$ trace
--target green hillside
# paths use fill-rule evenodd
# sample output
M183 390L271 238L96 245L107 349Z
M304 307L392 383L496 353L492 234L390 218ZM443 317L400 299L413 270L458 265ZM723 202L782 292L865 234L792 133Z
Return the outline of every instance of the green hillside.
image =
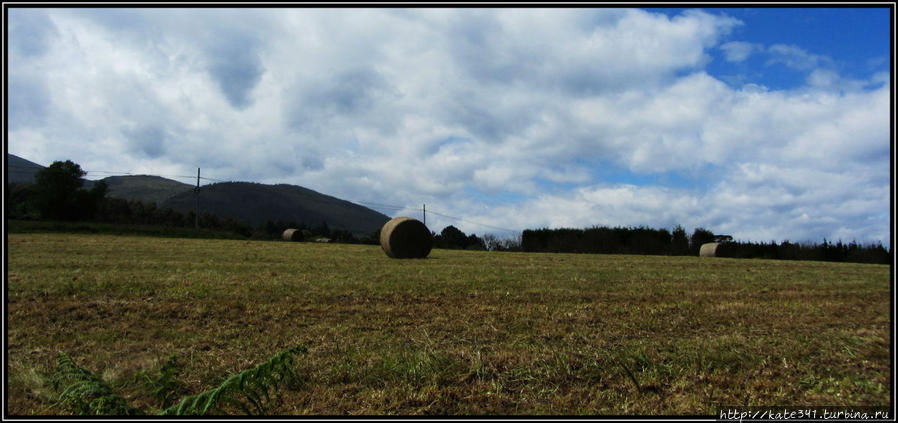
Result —
M163 204L167 199L183 192L192 192L194 186L158 176L146 175L135 175L133 176L113 176L102 179L108 186L109 190L107 195L110 197L121 198L129 200L136 200L148 203L153 202L159 205Z
M373 210L359 205L298 186L285 184L269 185L246 182L227 182L202 186L199 195L200 212L208 212L221 217L231 217L255 226L263 225L268 221L277 221L303 223L312 227L326 221L330 229L340 229L349 231L358 236L369 235L382 227L389 217ZM193 191L188 191L174 196L163 203L161 207L167 207L187 213L196 207L196 199Z

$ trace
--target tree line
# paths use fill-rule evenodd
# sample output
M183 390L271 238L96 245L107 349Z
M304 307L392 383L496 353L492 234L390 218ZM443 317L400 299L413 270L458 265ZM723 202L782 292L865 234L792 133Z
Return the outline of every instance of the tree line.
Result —
M822 244L782 242L774 243L733 242L731 237L716 234L704 228L696 228L690 236L679 224L671 231L646 227L592 227L584 229L525 229L519 238L501 239L489 233L480 238L475 234L468 235L450 224L439 233L433 232L433 248L501 251L671 255L698 255L701 245L709 242L722 241L715 254L720 257L834 261L891 264L891 251L879 244L861 245L853 241L845 245L841 240L834 244L824 239ZM333 242L379 244L380 230L361 238L348 231L330 228L326 221L318 223L271 221L256 228L230 217L222 218L206 212L196 215L192 210L185 214L169 208L159 208L153 203L105 197L109 187L102 181L97 181L90 190L83 189L85 172L75 163L67 160L56 162L36 173L34 184L7 185L6 211L8 218L90 222L184 228L198 226L207 230L225 231L256 239L280 239L284 230L290 228L300 229L307 240L324 237Z
M713 240L714 235L708 231L700 228L695 231L691 238L687 237L685 229L679 226L672 232L665 229L654 229L646 227L601 227L596 226L584 229L567 228L553 229L529 229L523 231L521 245L524 252L558 252L581 253L622 254L647 254L686 255L697 254L701 244Z
M596 226L584 229L569 228L524 230L522 234L521 247L525 252L547 252L662 255L698 255L702 244L721 241L716 252L717 257L834 261L887 264L891 263L891 252L880 244L861 245L853 241L845 245L840 241L834 244L824 239L822 244L782 242L759 243L732 241L731 236L717 235L704 228L696 228L691 236L687 236L685 229L678 225L673 231L643 227L602 227Z
M864 245L859 244L855 241L845 244L840 240L834 244L824 238L823 244L795 243L784 241L779 244L774 242L766 243L734 242L721 244L717 250L717 256L733 258L758 258L796 260L807 260L885 264L891 264L891 252L880 243Z

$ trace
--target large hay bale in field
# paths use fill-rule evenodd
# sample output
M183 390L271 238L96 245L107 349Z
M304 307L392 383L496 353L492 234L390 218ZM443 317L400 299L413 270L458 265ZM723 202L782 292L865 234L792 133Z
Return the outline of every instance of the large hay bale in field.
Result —
M433 238L428 228L421 222L415 219L407 217L397 217L387 222L382 228L380 234L380 243L385 253L392 258L425 258L431 250L433 242Z
M284 241L291 241L298 242L304 240L304 236L302 231L298 229L286 229L282 234Z
M700 250L700 257L716 257L718 247L721 243L714 242L710 243L706 243L701 245Z

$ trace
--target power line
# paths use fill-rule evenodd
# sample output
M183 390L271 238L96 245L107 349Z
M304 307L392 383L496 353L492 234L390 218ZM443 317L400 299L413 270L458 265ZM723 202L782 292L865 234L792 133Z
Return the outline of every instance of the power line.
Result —
M432 211L432 209L426 213L429 213L448 218L456 221L500 230L510 232L518 232L516 230L472 221L455 216L448 215L441 213ZM413 210L420 210L424 211L423 206L421 209L414 206L405 206L391 205L362 201L352 201L355 203L367 205L373 207L396 210L404 210L408 209Z
M444 214L436 212L430 211L430 213L435 214L439 216L446 217L461 222L497 229L504 231L513 232L517 232L517 230L506 228L475 222L457 217Z

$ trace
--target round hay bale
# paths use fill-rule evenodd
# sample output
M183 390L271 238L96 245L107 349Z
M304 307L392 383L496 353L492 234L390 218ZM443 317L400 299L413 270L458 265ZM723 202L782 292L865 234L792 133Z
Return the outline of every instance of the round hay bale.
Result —
M716 257L717 249L720 244L721 243L713 242L711 243L706 243L701 245L700 250L700 257Z
M380 243L385 253L392 258L425 258L431 250L433 242L433 238L427 227L421 222L415 219L407 217L396 217L387 222L382 228L380 234Z
M303 241L304 237L303 232L297 229L291 229L287 229L283 232L282 236L285 241L291 241L296 242Z

